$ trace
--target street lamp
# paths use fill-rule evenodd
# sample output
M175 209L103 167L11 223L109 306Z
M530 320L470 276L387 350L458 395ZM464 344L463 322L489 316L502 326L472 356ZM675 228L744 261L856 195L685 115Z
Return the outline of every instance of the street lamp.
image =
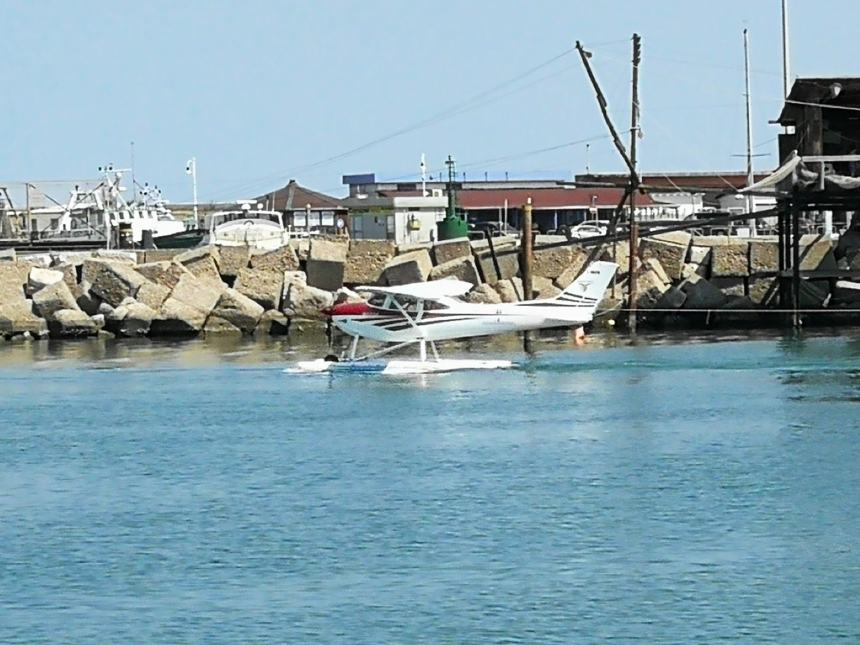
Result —
M186 164L185 173L192 176L193 204L193 213L196 226L200 229L200 222L198 216L197 180L196 157L192 157Z

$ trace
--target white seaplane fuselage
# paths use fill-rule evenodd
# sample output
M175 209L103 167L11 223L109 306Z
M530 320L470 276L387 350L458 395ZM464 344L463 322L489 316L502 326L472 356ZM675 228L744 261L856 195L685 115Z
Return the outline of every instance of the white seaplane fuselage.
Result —
M507 304L474 304L447 297L421 302L412 308L393 298L378 306L368 305L367 311L333 316L333 323L346 334L384 343L400 343L419 340L438 341L468 337L483 336L553 327L578 326L590 322L596 300L566 296L561 300L539 300Z

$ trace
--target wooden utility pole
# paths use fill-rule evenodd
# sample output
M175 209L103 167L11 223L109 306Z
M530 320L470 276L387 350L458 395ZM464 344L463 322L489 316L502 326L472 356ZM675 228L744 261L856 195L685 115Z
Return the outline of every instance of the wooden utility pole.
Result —
M528 196L526 204L523 205L523 218L521 236L522 270L523 288L523 300L531 300L534 294L533 285L533 245L532 226L533 212L532 198Z
M630 207L629 218L629 268L628 272L629 292L629 310L628 325L631 333L635 333L637 325L637 308L636 303L637 293L636 264L638 253L638 226L635 213L636 201L636 196L639 186L639 179L637 169L637 140L639 133L638 71L641 58L641 37L634 33L633 38L631 123L630 138L630 192L629 203Z
M523 300L530 300L534 297L533 280L533 249L532 218L533 212L532 198L528 197L526 202L523 206L523 214L521 234L521 267L523 287ZM530 332L526 331L523 334L524 351L528 354L532 354L532 349L530 336Z

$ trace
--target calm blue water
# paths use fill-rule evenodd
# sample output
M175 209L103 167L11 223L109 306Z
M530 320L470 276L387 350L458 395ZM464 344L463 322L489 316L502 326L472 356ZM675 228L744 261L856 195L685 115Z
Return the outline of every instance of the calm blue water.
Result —
M689 642L728 640L799 642L860 639L860 509L860 335L823 338L665 342L571 350L568 341L544 340L536 359L517 371L400 378L284 374L288 362L319 350L315 347L130 343L0 346L0 642L136 642L557 643L602 641ZM510 343L485 348L499 357L514 350Z

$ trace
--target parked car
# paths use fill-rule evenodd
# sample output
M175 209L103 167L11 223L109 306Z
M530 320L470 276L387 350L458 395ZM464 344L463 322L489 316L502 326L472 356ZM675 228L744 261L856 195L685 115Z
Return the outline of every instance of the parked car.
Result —
M570 240L584 239L594 237L602 237L606 235L608 229L606 223L602 221L596 220L582 222L572 227L560 227L559 234L563 234Z

